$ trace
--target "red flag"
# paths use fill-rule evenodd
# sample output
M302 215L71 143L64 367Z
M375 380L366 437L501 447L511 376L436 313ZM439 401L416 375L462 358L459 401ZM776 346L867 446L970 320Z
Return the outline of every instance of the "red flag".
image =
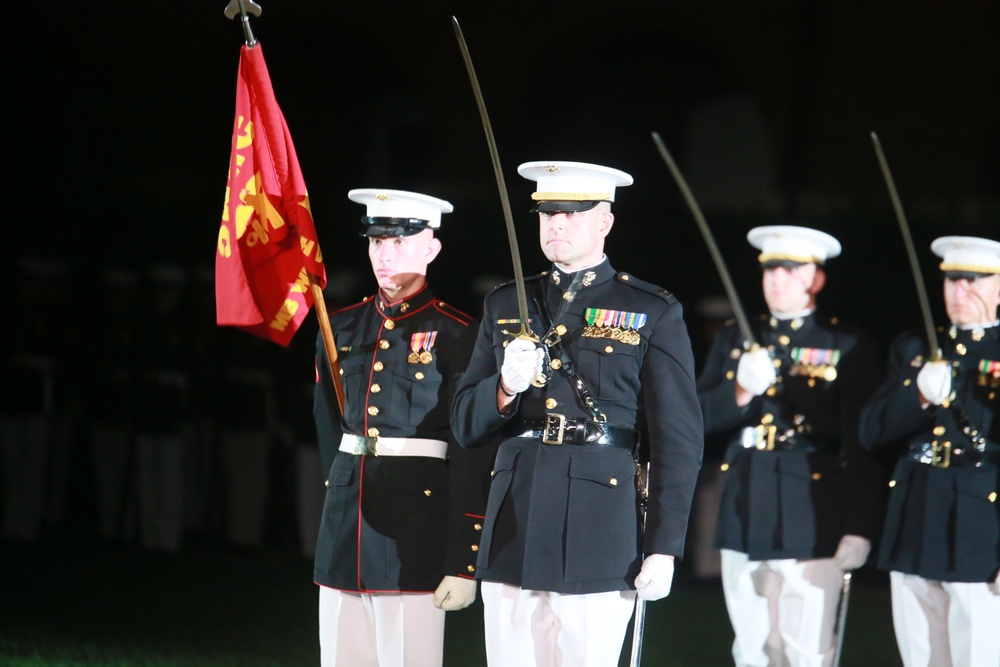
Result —
M326 276L304 181L287 125L275 98L259 42L253 47L242 46L237 84L236 109L225 204L217 243L216 272L217 325L234 326L287 347L313 305L309 273L318 276L321 287L326 284Z

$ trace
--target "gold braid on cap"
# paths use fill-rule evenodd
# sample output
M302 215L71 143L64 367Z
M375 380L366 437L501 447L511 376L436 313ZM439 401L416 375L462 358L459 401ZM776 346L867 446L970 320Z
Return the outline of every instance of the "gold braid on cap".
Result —
M541 192L540 192L534 192L531 196L534 201L599 201L610 200L610 192L586 193Z
M1000 273L1000 267L991 267L966 264L941 262L940 267L941 271L945 272L950 271L959 271L975 273L995 274Z
M796 255L784 253L761 253L758 257L759 262L762 264L769 261L791 261L803 263L810 263L823 264L823 261L814 256Z

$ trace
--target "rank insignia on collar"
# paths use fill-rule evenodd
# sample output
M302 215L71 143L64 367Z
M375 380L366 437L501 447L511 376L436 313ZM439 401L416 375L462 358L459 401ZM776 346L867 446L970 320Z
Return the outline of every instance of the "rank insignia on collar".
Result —
M551 275L551 279L554 284L558 286L560 284L561 280L561 276L559 272L557 271L553 271Z
M433 348L437 332L432 330L431 332L419 332L411 334L410 347L411 351L407 358L407 362L411 364L421 363L426 365L431 363L433 356L430 350Z
M587 286L591 285L598 275L593 271L587 271L582 278L582 282L583 286Z
M819 378L833 382L837 377L838 373L836 367L841 357L841 350L796 347L791 349L791 356L794 363L788 372L792 375L799 375L811 378Z
M587 308L584 317L587 324L582 333L582 337L591 338L606 338L623 342L630 345L638 345L642 338L638 331L646 322L648 316L644 313L637 313L607 309Z

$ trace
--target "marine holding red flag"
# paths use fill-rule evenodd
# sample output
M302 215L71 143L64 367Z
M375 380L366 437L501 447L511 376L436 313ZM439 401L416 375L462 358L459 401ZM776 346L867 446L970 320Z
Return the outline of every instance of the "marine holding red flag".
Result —
M289 344L313 305L309 274L317 275L320 286L325 285L326 277L306 189L288 128L274 95L261 46L242 47L237 85L236 109L226 197L217 244L216 269L217 325L234 326L285 346Z

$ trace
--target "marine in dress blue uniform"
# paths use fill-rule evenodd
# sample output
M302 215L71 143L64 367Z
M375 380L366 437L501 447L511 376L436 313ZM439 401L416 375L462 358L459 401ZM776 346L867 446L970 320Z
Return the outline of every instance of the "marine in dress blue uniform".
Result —
M816 311L816 295L825 284L824 262L840 254L840 242L824 232L796 226L770 226L751 229L747 240L760 251L764 296L771 312L750 324L759 348L752 350L734 322L718 332L698 382L707 433L728 444L723 456L724 484L714 545L722 550L723 587L735 636L733 654L735 665L829 665L835 648L834 626L843 573L864 564L879 524L883 478L878 464L858 445L857 428L859 410L878 382L881 363L876 346L860 329Z
M942 260L945 305L951 326L937 330L942 359L933 359L925 332L905 332L892 344L886 379L862 412L860 435L864 446L895 452L899 456L892 477L889 504L878 557L878 567L890 572L894 625L899 648L905 667L939 665L970 666L1000 665L1000 503L1000 427L995 418L1000 400L1000 328L996 319L1000 299L1000 243L986 239L953 236L936 239L930 247Z
M518 172L538 185L533 197L540 220L540 243L552 265L549 271L525 279L530 329L542 337L543 345L515 338L522 327L514 283L503 284L487 296L475 349L453 406L453 429L462 446L473 448L499 443L477 568L483 591L488 661L491 667L565 664L616 665L637 589L646 599L656 599L669 593L674 558L682 555L689 511L702 454L702 421L695 390L692 353L680 303L668 291L613 268L602 248L615 217L609 211L616 188L632 183L630 175L604 166L567 162L522 163ZM649 463L649 494L644 531L638 502L635 453L641 430ZM541 387L530 378L551 375Z
M440 665L443 658L444 610L462 609L475 599L475 563L489 483L492 451L467 451L456 445L449 422L449 407L458 380L467 364L475 336L475 320L435 297L425 279L426 268L441 248L433 230L439 227L442 213L453 210L448 201L398 190L362 189L349 192L351 200L367 205L363 234L369 240L369 254L379 289L375 295L330 315L345 398L344 413L339 410L321 335L317 342L317 380L314 413L327 490L315 556L314 579L320 586L320 636L323 667L335 665Z

